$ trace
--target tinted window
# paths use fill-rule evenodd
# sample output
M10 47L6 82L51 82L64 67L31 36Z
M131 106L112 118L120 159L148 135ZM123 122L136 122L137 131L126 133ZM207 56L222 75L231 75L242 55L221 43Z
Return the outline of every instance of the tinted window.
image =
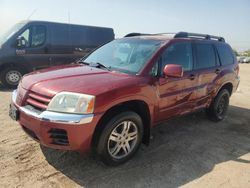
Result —
M31 47L35 47L40 46L45 42L46 36L46 28L43 26L33 26L32 28L31 43Z
M196 57L197 59L195 68L198 69L213 67L216 65L216 58L213 46L210 44L196 44Z
M170 46L166 49L162 55L162 69L167 64L175 64L182 65L184 71L192 70L193 60L192 51L192 47L191 43L187 42L183 42L179 43L176 43Z
M233 64L234 60L233 56L232 51L227 45L217 45L216 47L218 51L221 64L224 65L229 64Z

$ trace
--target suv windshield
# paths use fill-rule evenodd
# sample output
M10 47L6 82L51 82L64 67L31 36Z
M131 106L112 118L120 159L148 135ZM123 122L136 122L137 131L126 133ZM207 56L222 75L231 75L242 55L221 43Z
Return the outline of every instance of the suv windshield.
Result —
M87 57L83 61L89 64L93 64L100 63L111 70L113 70L131 74L135 74L139 72L152 56L161 45L161 41L157 40L142 39L128 38L122 38L124 39L115 40L101 47L92 53Z
M16 24L10 29L5 33L4 34L0 36L0 45L1 45L5 42L14 34L22 28L25 24L26 23L19 23L17 24Z

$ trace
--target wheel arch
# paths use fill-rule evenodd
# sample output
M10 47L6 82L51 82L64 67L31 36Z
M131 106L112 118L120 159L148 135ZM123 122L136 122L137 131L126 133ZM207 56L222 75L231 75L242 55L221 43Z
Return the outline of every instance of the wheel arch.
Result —
M97 124L92 138L92 147L96 147L99 139L103 130L106 126L109 120L120 113L126 111L131 111L135 112L141 117L143 122L144 132L142 142L147 145L149 144L150 138L151 119L149 106L145 101L141 100L132 100L128 101L122 102L113 106L108 109L100 119Z
M0 72L7 68L12 67L16 67L20 68L25 71L25 73L31 72L33 70L27 66L26 66L23 64L16 63L12 62L7 62L0 65Z
M231 82L227 82L223 84L217 91L215 96L217 96L220 91L224 89L226 89L230 92L229 93L231 97L233 90L233 84Z

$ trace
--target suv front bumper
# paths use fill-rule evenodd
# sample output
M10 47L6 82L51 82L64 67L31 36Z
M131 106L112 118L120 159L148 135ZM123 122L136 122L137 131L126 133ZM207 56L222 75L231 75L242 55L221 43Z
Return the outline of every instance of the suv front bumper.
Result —
M16 91L13 91L12 96L12 101L10 107L10 112L14 113L12 109L14 105L16 115L10 114L14 120L13 115L26 133L35 140L44 145L55 149L72 150L83 152L88 150L90 148L91 144L92 137L94 133L95 127L101 116L102 115L86 114L71 114L46 111L41 112L30 106L18 106L16 103Z

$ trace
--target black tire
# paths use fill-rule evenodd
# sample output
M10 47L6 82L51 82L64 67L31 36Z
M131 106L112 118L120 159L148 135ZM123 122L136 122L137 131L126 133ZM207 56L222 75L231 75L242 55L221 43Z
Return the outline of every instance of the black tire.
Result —
M214 99L210 105L206 110L207 113L209 118L214 121L217 122L223 120L225 118L228 108L229 104L230 94L228 90L226 89L222 89L217 95Z
M120 164L124 163L130 159L136 152L138 150L142 140L143 134L143 125L141 117L136 113L131 111L126 111L128 112L123 112L117 115L110 120L105 127L102 132L97 146L97 152L103 162L108 165L112 166L116 166ZM130 146L129 148L131 147L131 151L126 153L125 151L127 147L126 148L125 143L126 141L121 141L121 137L115 137L120 141L113 141L110 139L111 133L114 133L114 131L118 131L115 133L121 132L117 130L121 127L118 126L123 126L125 121L126 122L133 122L128 124L130 124L130 128L132 130L127 130L129 131L133 130L131 128L136 129L138 132L137 136L135 140L128 141L131 145ZM110 150L110 145L112 146L113 143L115 149L116 145L118 149L118 147L120 147L119 152L118 152L116 157L115 157L113 157L110 151L112 148ZM119 133L120 136L124 133ZM122 138L126 139L126 136ZM127 155L122 157L120 156L122 156L123 155ZM131 146L133 144L133 148ZM116 158L118 157L122 158Z
M14 67L9 67L5 68L2 72L1 70L0 76L0 80L1 82L4 87L12 89L17 87L18 84L25 72L22 68L13 66ZM11 74L13 75L10 75Z

